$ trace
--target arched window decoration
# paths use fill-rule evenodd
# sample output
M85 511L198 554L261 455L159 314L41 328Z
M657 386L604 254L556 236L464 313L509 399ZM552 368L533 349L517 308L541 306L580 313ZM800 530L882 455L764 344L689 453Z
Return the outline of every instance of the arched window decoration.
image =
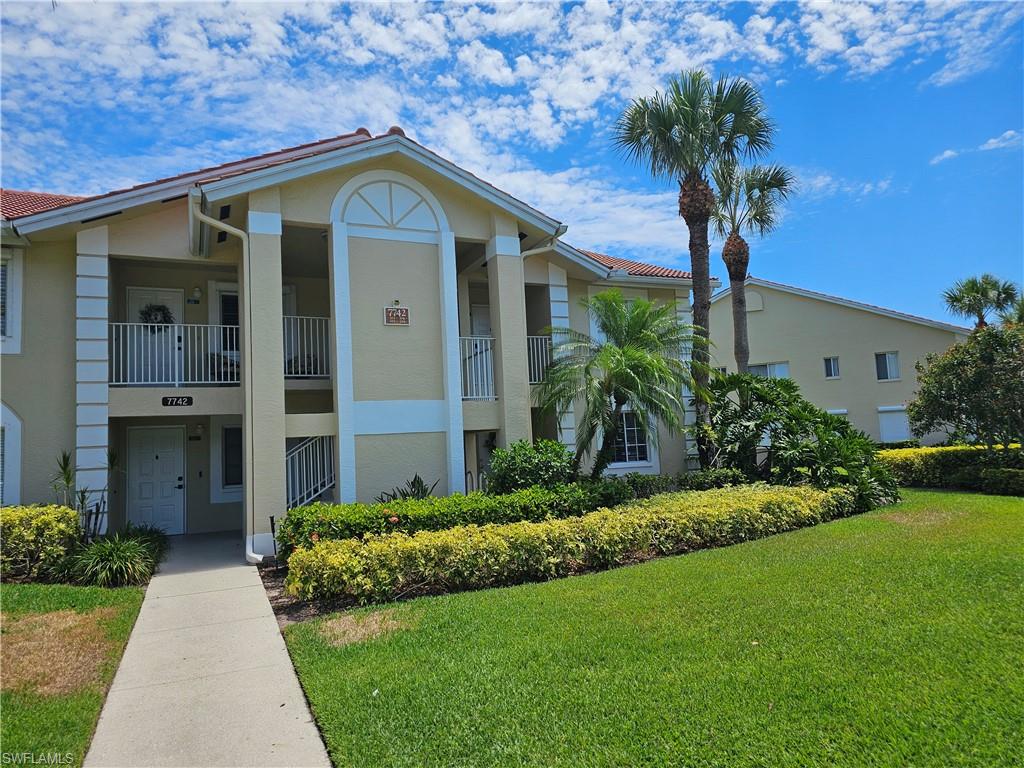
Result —
M437 232L440 227L431 205L419 192L399 181L371 181L360 187L349 197L342 215L342 220L349 224L383 228Z
M21 446L22 426L21 419L3 403L2 408L2 421L0 421L0 504L5 505L19 504L21 500L20 491L21 467Z

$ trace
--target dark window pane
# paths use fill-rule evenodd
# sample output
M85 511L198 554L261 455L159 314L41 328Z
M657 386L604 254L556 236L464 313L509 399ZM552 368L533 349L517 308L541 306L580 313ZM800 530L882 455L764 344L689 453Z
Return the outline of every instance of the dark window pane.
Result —
M223 462L223 483L224 487L233 486L240 486L243 481L243 458L242 427L224 427L223 432L222 446Z
M886 380L890 377L888 375L887 358L886 353L875 353L876 372L877 380Z
M239 303L237 294L221 293L220 297L221 315L221 324L228 326L239 326ZM225 327L222 331L222 351L237 351L238 333Z

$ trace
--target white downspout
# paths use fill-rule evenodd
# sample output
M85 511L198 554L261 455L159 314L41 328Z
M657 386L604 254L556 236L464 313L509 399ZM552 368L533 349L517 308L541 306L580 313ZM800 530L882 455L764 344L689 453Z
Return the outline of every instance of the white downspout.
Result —
M247 232L206 215L201 211L200 198L195 195L190 195L190 209L195 219L210 226L241 239L243 267L245 275L251 275L250 261L249 237ZM262 564L264 556L255 552L253 548L255 525L255 490L250 486L248 496L253 502L249 511L252 533L245 537L246 548L245 557L249 564ZM252 359L252 344L251 332L246 332L245 343L247 348L246 363L243 367L246 376L250 375L248 361ZM249 319L248 328L252 328L252 301L246 300L246 311ZM245 473L247 486L255 481L251 466ZM251 430L245 430L248 434L247 439L252 440ZM246 391L251 393L251 386L247 386ZM248 290L248 280L244 286ZM252 408L247 401L246 406Z

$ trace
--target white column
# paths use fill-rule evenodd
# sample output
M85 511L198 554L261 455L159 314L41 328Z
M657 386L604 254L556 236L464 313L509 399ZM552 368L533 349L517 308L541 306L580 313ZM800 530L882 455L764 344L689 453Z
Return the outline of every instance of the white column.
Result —
M76 264L76 442L75 448L76 490L88 490L90 502L97 500L108 483L108 394L109 361L108 332L109 290L108 231L106 225L78 232Z
M345 223L335 221L331 223L329 265L331 284L331 315L333 319L334 377L335 411L338 420L336 461L337 497L340 502L354 502L356 498L356 476L353 363L351 301L348 238L348 229Z
M689 325L693 323L689 290L676 290L675 296L677 315L680 322ZM688 432L683 432L684 469L689 470L695 466L698 460L696 442ZM688 404L693 395L688 387L684 387L683 394L685 407L684 418L684 426L690 429L696 422L696 414L694 409ZM692 356L692 350L688 347L684 352L684 359L689 360Z
M570 328L567 274L563 268L549 262L548 266L550 317L552 329L562 328L566 329ZM576 447L576 424L574 410L574 406L570 405L567 411L559 418L558 429L559 440L575 453Z
M447 448L448 485L449 493L465 493L465 450L463 430L463 417L459 320L459 297L454 232L441 230L439 243L440 257L440 303L442 316L443 336L442 342L445 356L444 375L445 394L448 417L446 440Z

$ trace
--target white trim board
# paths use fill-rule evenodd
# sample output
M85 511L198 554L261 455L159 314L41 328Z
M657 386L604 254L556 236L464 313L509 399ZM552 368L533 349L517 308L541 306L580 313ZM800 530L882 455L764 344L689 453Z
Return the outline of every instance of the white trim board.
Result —
M5 404L0 404L0 419L3 429L3 482L2 497L0 503L5 506L19 504L21 500L22 431L22 422L16 413Z
M748 277L745 284L748 287L762 287L807 298L818 300L882 316L926 326L960 335L968 335L971 331L967 328L908 314L894 310L876 306L819 292L779 283L759 278ZM730 288L727 287L711 298L712 305L730 294Z

